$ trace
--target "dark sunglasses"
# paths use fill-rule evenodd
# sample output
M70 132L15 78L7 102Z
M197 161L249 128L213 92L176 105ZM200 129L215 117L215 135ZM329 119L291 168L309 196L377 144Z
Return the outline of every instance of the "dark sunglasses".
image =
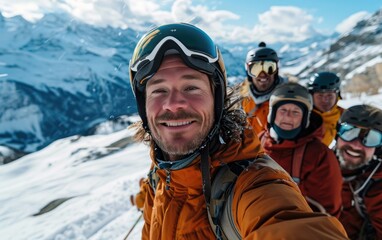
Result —
M362 144L366 147L378 147L382 145L382 133L376 130L364 128L360 128L352 125L350 124L345 123L340 125L340 128L338 132L338 136L343 140L349 142L350 142L358 138Z

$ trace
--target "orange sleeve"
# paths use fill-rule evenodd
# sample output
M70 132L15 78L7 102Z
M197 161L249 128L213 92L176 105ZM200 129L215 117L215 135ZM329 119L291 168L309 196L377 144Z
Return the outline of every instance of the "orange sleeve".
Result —
M296 239L297 236L309 236L309 240L330 239L336 240L341 239L348 239L345 230L338 220L325 214L312 212L297 186L280 166L272 160L268 163L260 159L261 160L250 166L248 170L243 172L237 180L234 191L234 195L232 205L232 212L235 213L234 220L237 227L244 239ZM269 164L276 167L268 167Z

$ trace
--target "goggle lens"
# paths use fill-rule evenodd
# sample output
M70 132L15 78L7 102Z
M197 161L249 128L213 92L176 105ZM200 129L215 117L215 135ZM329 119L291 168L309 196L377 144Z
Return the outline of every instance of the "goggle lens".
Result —
M218 54L216 46L211 40L208 35L201 30L192 26L185 27L173 24L175 25L164 25L146 34L144 38L139 42L133 55L131 61L133 71L137 71L139 68L139 64L147 60L152 61L154 56L156 56L157 52L163 44L170 40L174 41L183 51L183 52L189 56L194 55L198 55L207 59L211 63L216 62L218 58ZM194 31L190 31L191 28Z
M377 147L382 145L382 133L378 131L371 129L367 129L359 128L355 126L348 124L342 124L340 127L338 134L341 139L345 141L350 142L358 138L362 144L366 147Z
M249 69L248 73L253 77L257 77L259 76L261 72L265 72L266 74L270 75L276 72L277 68L277 66L276 62L267 60L263 61L256 61L249 64Z

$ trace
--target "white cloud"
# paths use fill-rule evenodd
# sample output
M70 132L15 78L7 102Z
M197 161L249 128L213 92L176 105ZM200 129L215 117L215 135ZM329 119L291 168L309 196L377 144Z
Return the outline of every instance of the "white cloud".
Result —
M358 22L371 14L365 11L361 11L354 14L349 17L336 26L335 30L339 33L343 34L351 30L356 24Z
M259 23L251 29L239 28L235 29L231 36L233 38L238 38L249 42L254 41L265 41L269 43L280 42L296 42L304 40L316 34L318 32L311 26L314 21L314 17L305 11L299 8L290 6L272 6L269 11L267 11L258 15Z
M37 20L43 17L45 11L51 9L52 7L52 2L49 0L41 0L32 2L27 0L16 0L12 1L2 0L0 2L0 10L5 17L11 17L17 15L21 15L27 20L32 22Z
M226 41L251 42L265 41L269 43L281 41L288 42L301 41L317 33L311 25L315 21L312 15L299 8L290 6L273 6L267 11L258 15L259 23L251 28L247 28L242 26L234 25L235 20L239 20L240 16L232 12L225 10L218 10L209 8L205 5L193 4L191 0L168 0L159 2L155 0L50 0L34 0L32 4L30 0L0 0L0 9L4 16L8 17L16 15L21 15L26 19L30 21L35 21L41 18L45 13L56 12L65 12L70 14L74 18L82 21L86 23L103 27L108 26L126 28L130 27L135 29L144 31L148 30L147 23L158 25L175 22L192 22L209 33L213 38Z
M223 27L224 22L230 20L234 20L239 19L238 15L226 10L214 10L208 9L206 6L200 5L193 6L191 0L176 0L172 7L172 13L176 21L192 22L196 23L201 27L205 29L210 33L216 37L222 37L226 31Z

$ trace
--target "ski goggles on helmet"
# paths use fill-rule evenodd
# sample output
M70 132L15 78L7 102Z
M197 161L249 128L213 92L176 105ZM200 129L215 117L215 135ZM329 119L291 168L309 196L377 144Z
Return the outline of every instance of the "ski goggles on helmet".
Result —
M377 147L382 146L382 133L376 130L365 128L361 128L345 123L346 124L341 124L340 128L338 132L338 136L343 140L349 142L350 142L358 138L362 144L366 147Z
M216 62L220 68L221 74L225 74L225 70L220 53L217 47L208 35L200 29L188 24L169 24L156 28L144 36L137 45L130 62L130 79L134 92L137 90L143 91L147 80L153 76L159 68L163 57L168 54L179 54L185 63L190 67L207 74L212 75L217 69L214 65Z
M248 74L253 77L257 77L259 76L261 72L265 72L266 74L270 75L276 72L277 70L277 63L273 61L269 60L264 60L262 61L256 61L249 63L248 68Z

